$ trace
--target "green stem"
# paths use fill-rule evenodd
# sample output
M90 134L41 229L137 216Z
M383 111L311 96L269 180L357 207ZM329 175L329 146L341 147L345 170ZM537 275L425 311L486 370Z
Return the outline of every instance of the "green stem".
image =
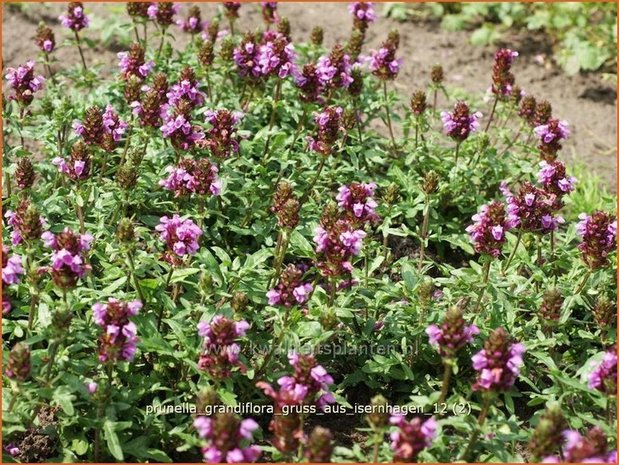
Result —
M490 405L490 396L485 396L483 404L482 409L478 418L478 426L475 430L471 435L469 442L465 450L460 459L461 460L467 461L478 438L482 427L484 423L488 413Z
M74 31L76 42L80 56L83 67L83 70L86 72L88 68L87 67L83 53L81 46L81 43L79 35L77 31Z
M587 271L583 277L583 278L576 290L574 294L574 295L578 295L582 292L592 273L591 270L587 270Z
M275 343L271 345L269 352L265 358L261 366L255 374L254 379L257 380L262 376L275 352L279 347L282 341L285 334L287 323L289 318L290 312L291 307L286 307L284 318L281 330Z
M167 276L164 291L166 291L169 287L174 270L174 268L171 264L170 269L168 274ZM158 315L157 326L157 330L160 331L163 316L164 310L163 304L160 308Z
M438 404L444 403L446 399L448 394L450 381L452 372L452 364L448 361L444 361L444 372L441 390L441 394L439 399Z
M392 145L394 152L398 149L395 141L395 137L393 131L388 100L387 86L387 82L383 80L383 86L384 102L386 114L387 123L391 139Z
M515 257L517 250L521 242L523 236L523 232L522 228L520 228L517 236L517 240L515 245L506 263L505 264L502 269L502 270L503 275L507 270L512 262L514 257Z
M135 269L135 264L132 250L127 251L127 255L129 263L131 276L133 280L136 291L137 292L145 309L146 304L146 300L138 280Z
M497 105L498 101L498 96L496 96L494 101L493 105L489 118L487 125L486 124L485 132L488 132L488 130L491 124Z
M491 262L492 261L488 260L484 263L482 274L482 288L480 293L473 313L477 313L481 305L484 296L488 286L487 285L488 283L489 273Z
M457 142L455 150L455 158L454 163L457 164L458 162L459 154L460 142Z
M268 157L268 151L270 143L272 130L275 120L277 107L280 97L282 80L278 79L275 90L275 94L268 128L268 133L267 138L264 149L262 159L262 165L266 164Z

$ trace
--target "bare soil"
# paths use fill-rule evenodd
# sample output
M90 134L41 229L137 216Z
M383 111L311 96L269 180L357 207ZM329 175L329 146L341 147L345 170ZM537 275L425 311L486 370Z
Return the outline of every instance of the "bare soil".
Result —
M549 43L543 35L515 33L501 44L520 51L520 56L514 67L517 81L528 93L551 102L556 116L569 121L573 136L564 144L563 157L588 167L595 174L601 177L611 190L616 191L616 89L613 83L604 80L601 73L583 73L570 77L552 62ZM447 32L431 21L400 23L382 17L368 29L367 49L379 46L390 30L397 27L401 34L400 52L404 59L403 70L394 85L405 97L418 88L425 88L428 83L431 65L439 63L445 68L447 88L459 88L480 94L489 86L492 62L496 47L483 47L470 45L469 32ZM29 4L23 8L4 3L3 8L3 61L5 67L18 65L38 55L33 40L38 21L44 21L54 28L58 45L70 36L67 30L61 27L57 18L66 8L66 3ZM345 42L352 26L346 3L304 3L282 2L279 6L280 14L290 19L293 40L307 40L313 27L319 25L325 30L325 44L328 48L337 41ZM124 48L113 43L105 47L100 45L85 52L88 63L98 63L108 70L116 69L116 53ZM254 30L262 24L260 9L258 4L246 4L241 9L237 30ZM106 20L119 14L126 15L123 4L93 3L85 7L92 19ZM56 69L78 64L79 56L73 47L65 46L54 51ZM201 3L203 18L210 19L219 7L214 3ZM98 42L100 30L91 29L84 31L85 36ZM186 42L186 36L175 29L180 47ZM483 113L489 113L489 108L479 108ZM187 6L183 6L181 15L186 13Z

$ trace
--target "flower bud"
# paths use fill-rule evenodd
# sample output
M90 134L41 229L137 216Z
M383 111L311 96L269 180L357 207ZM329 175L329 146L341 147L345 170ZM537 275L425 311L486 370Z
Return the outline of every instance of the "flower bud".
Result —
M423 180L422 189L425 194L429 196L437 192L439 185L439 180L440 180L439 176L435 171L431 170L432 171L427 172Z
M206 388L199 393L196 397L196 408L199 415L205 413L207 407L211 406L220 405L221 401L217 393L214 389L210 388Z
M324 32L321 26L315 26L312 30L311 32L310 41L314 46L320 46L323 44Z
M346 50L352 62L355 62L361 53L365 36L363 32L357 29L353 29L350 37L348 41L346 46Z
M27 189L31 188L34 182L35 176L34 168L30 159L28 156L23 156L25 157L20 158L17 164L17 168L15 173L16 183L19 189Z
M212 64L214 59L214 46L212 41L206 40L202 44L198 53L198 60L200 64L203 68L208 70Z
M30 375L31 366L30 359L30 348L26 343L19 342L10 350L8 362L5 369L5 375L9 378L19 381L25 381Z
M616 306L614 302L613 302L604 295L598 297L592 310L594 319L599 328L603 330L616 321Z
M73 317L73 312L70 310L58 310L53 313L52 320L52 327L55 334L60 335L66 334L69 330Z
M442 66L440 65L434 65L431 70L431 80L433 84L437 86L442 85L444 78L444 71Z
M313 429L310 435L306 446L305 455L310 463L329 463L331 460L331 456L334 447L333 442L333 435L328 429L318 426Z
M547 124L552 117L552 105L546 100L541 101L536 104L534 121L535 121L534 125L537 126Z
M353 67L351 73L352 82L350 84L348 88L349 94L353 97L358 97L362 93L363 87L363 73L359 67Z
M386 205L394 205L398 200L400 196L399 191L399 187L395 184L390 184L385 190L383 194L382 199Z
M129 244L135 241L135 231L134 226L132 222L129 218L124 217L119 221L116 231L116 236L121 243L125 244Z
M416 116L420 116L425 112L427 108L427 103L426 94L423 90L418 90L413 93L411 98L410 105L412 113Z
M278 32L284 36L285 36L288 41L292 40L291 39L291 28L290 23L287 17L281 17L279 22L277 25L277 32Z
M541 416L538 424L531 436L528 444L528 448L536 462L545 457L556 453L563 441L563 431L569 427L559 405L554 404L549 407L546 410Z
M232 38L228 36L223 39L220 50L219 54L221 59L225 62L230 62L233 58L233 54L235 46L234 42Z
M233 294L231 302L231 306L234 311L238 313L242 313L247 307L249 300L247 294L240 291L238 291Z
M129 191L136 186L139 174L134 164L130 162L126 162L118 168L116 175L116 180L119 186L123 189Z
M373 429L383 428L388 425L390 416L388 412L388 408L389 404L387 400L382 395L378 394L372 398L370 402L371 408L371 412L366 416L366 420Z

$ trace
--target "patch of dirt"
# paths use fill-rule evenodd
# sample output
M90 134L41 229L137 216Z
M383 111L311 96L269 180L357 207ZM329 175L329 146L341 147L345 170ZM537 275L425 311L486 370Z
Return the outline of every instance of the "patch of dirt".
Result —
M612 84L603 80L601 73L586 73L570 76L551 63L549 45L541 35L520 33L504 39L502 45L522 51L513 68L518 82L528 93L552 102L555 116L569 121L573 136L564 144L563 157L590 167L592 172L600 176L612 190L616 190L616 90ZM414 89L427 87L431 65L439 63L445 68L446 86L460 88L479 95L489 87L493 57L496 47L483 47L470 45L470 32L445 32L436 22L428 21L403 24L381 17L368 30L366 51L378 47L392 28L399 28L401 35L400 55L404 58L403 68L394 85L404 96L411 94ZM71 35L55 19L67 8L65 3L32 3L22 7L3 4L3 66L15 66L38 55L33 40L36 26L41 19L51 24L56 33L56 42L60 44ZM328 48L337 41L345 42L352 26L346 3L305 3L281 2L278 11L291 21L293 40L307 40L313 27L319 24L325 31L325 44ZM85 52L87 62L100 64L106 69L116 69L118 45L114 43L107 48L99 47ZM253 30L262 25L260 7L256 4L244 4L240 11L241 17L237 26L238 31ZM94 19L104 20L125 10L122 4L95 3L86 5L86 12ZM73 47L63 46L54 52L56 69L78 63L79 57ZM204 19L210 19L217 12L218 4L200 4ZM189 38L174 27L178 46L183 46ZM83 32L86 37L97 40L100 32L90 29ZM439 98L439 106L445 106L445 98ZM152 37L155 29L151 26L148 34ZM488 115L490 108L479 108ZM182 8L181 15L185 14L188 6Z

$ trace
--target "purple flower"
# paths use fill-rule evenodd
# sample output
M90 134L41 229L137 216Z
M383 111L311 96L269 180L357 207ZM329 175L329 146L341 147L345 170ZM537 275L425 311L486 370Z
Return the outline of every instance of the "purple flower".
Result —
M562 433L565 439L562 456L551 456L543 458L542 463L616 463L617 459L616 454L616 450L608 452L608 439L599 427L594 427L589 430L585 436L581 435L577 430L566 430Z
M97 390L98 388L98 384L95 382L87 382L86 385L87 390L90 394L94 394Z
M397 430L391 433L391 448L394 453L394 462L415 462L418 455L422 450L430 446L436 435L437 421L432 417L424 421L417 417L408 422L404 415L392 415L390 419L390 423L396 426Z
M503 192L506 197L508 217L511 223L514 227L518 227L525 231L546 233L557 230L559 225L565 222L562 216L552 214L560 206L560 202L555 195L545 190L534 186L528 182L524 182L520 188L517 194L512 194L503 183L502 188Z
M40 75L34 76L34 69L35 63L33 60L29 60L25 65L18 66L17 69L11 67L7 68L7 73L5 77L15 94L9 96L9 100L16 100L21 106L27 106L32 102L34 93L42 89L45 78Z
M129 52L120 52L116 54L119 60L118 65L123 75L123 79L127 80L131 77L136 77L139 81L143 81L151 72L155 65L154 61L151 60L146 63L145 58L144 49L138 44L132 44L130 48Z
M585 213L579 215L580 222L576 225L576 232L581 236L582 240L578 247L584 262L593 270L607 266L610 262L608 256L616 250L616 234L617 224L616 217L605 212L597 211L590 216Z
M605 353L601 363L590 373L588 380L588 385L590 389L595 389L610 395L616 393L617 375L617 358L616 349L614 348L605 352Z
M180 9L180 5L172 2L152 2L148 8L147 13L149 18L157 22L157 24L164 28L166 28L174 22L173 16L178 13Z
M385 80L392 80L396 78L400 70L403 59L394 57L397 49L391 41L387 41L377 50L372 50L369 59L369 67L371 72L380 79Z
M198 239L202 234L202 230L190 219L183 220L177 213L171 218L164 216L160 219L160 224L155 228L160 234L160 239L166 242L167 250L163 258L171 264L180 264L179 259L189 255L194 255L199 249Z
M442 357L450 358L455 356L458 351L466 345L473 342L473 337L479 333L479 329L473 324L467 326L463 317L462 312L457 306L449 310L440 326L433 324L425 328L428 335L430 344L438 349Z
M186 101L193 108L203 105L205 100L205 94L200 89L200 85L192 68L186 67L182 71L178 82L170 87L167 93L168 103L171 106L178 106L181 101Z
M504 48L497 51L493 68L493 72L492 76L493 82L491 89L492 93L500 97L505 97L511 95L515 80L514 75L510 72L511 66L515 58L519 55L518 52Z
M539 143L538 147L541 153L542 158L548 161L554 160L556 158L558 151L562 148L561 141L567 139L570 133L567 121L550 118L547 123L535 127L534 131L539 138Z
M352 64L349 56L341 45L337 44L328 56L323 56L318 59L316 66L319 79L322 86L327 89L338 88L348 88L353 81L352 74Z
M361 223L376 223L380 219L375 210L377 204L373 197L375 192L376 187L375 183L353 183L348 186L344 185L339 188L336 198L340 207L348 213L353 221Z
M250 444L253 440L253 434L260 426L252 419L239 420L234 414L224 413L208 417L200 416L195 419L193 424L199 435L205 442L202 451L204 461L210 463L248 463L255 462L262 452L259 446Z
M216 379L222 379L230 376L233 367L239 367L245 369L238 357L241 349L237 343L238 338L243 337L249 328L249 323L243 320L238 322L235 322L221 315L217 315L209 322L202 321L198 325L198 334L204 338L203 343L203 348L198 363L200 369L208 372L210 376Z
M188 109L175 109L171 108L163 114L163 124L160 129L164 138L169 138L173 146L182 150L189 150L193 148L199 143L203 141L205 136L203 131L199 126L193 125L190 118Z
M474 390L493 391L505 391L511 388L520 373L520 368L523 363L522 357L525 351L524 345L520 343L513 343L506 331L502 328L498 328L493 331L484 345L483 349L472 357L473 367L478 373L477 379L473 387Z
M547 190L560 197L573 191L577 180L573 177L567 175L565 166L560 160L553 160L549 162L545 161L539 162L540 170L537 175L538 181Z
M290 264L282 271L277 284L275 288L269 290L266 295L268 300L268 305L281 305L286 307L290 307L303 304L309 300L313 291L313 286L309 283L302 282L303 272L301 267Z
M242 112L234 111L230 111L225 109L209 110L205 111L205 120L211 127L207 130L206 137L203 143L206 148L208 148L214 157L219 159L228 158L232 152L238 153L239 149L239 143L237 135L237 127L244 116Z
M6 285L18 284L21 280L21 276L25 273L22 264L22 257L15 254L9 257L8 254L8 248L3 245L2 252L2 282Z
M505 232L515 227L517 223L516 219L506 214L505 205L498 201L494 201L481 207L479 212L472 217L474 223L466 228L474 245L476 252L488 254L496 258L500 255L502 247L506 240Z
M80 30L89 26L89 19L84 13L83 7L83 3L79 2L71 2L68 6L68 11L66 15L59 16L59 19L62 25L78 33Z
M329 155L332 151L340 135L345 132L342 119L343 109L338 106L329 106L321 112L314 114L314 121L317 128L317 133L313 136L307 136L310 150L317 152L322 155Z
M279 21L279 16L277 12L277 2L261 2L263 20L267 24L273 24Z
M120 120L118 115L114 109L111 105L107 105L104 113L103 114L103 125L106 133L112 136L112 139L116 142L120 141L122 137L125 133L128 125L125 121Z
M275 75L282 79L293 73L295 58L294 47L283 34L275 31L266 31L263 35L262 42L258 49L257 60L258 73L263 76Z
M362 31L365 31L370 23L374 22L376 18L376 14L372 2L351 2L348 7L349 11L353 17L354 27Z
M457 142L461 142L467 139L471 133L476 132L479 126L478 120L483 116L479 111L471 114L468 106L465 102L459 101L455 104L453 112L442 112L441 117L443 124L445 133Z
M187 158L180 161L179 165L174 167L170 166L165 169L168 174L167 178L160 180L159 184L166 189L174 192L176 197L187 196L193 194L203 195L210 194L216 196L220 194L222 185L217 175L218 171L217 165L212 164L207 158L196 160Z
M136 300L129 302L124 302L114 298L110 298L107 303L97 303L93 305L93 321L103 329L100 339L99 350L99 359L100 363L113 362L120 360L133 361L139 340L137 336L137 326L128 319L136 315L142 307L142 302ZM89 392L93 393L91 385L88 385ZM96 383L90 383L95 384L94 389L96 392Z
M75 287L79 278L82 278L91 267L85 263L84 254L90 249L93 238L91 234L77 234L66 227L63 232L55 235L50 232L43 233L41 237L45 246L53 250L51 257L51 267L50 269L54 283L59 287L63 289L69 289Z
M179 19L175 22L179 28L184 31L192 34L196 34L201 32L209 25L201 20L201 13L199 7L195 6L190 9L188 15L185 19Z

